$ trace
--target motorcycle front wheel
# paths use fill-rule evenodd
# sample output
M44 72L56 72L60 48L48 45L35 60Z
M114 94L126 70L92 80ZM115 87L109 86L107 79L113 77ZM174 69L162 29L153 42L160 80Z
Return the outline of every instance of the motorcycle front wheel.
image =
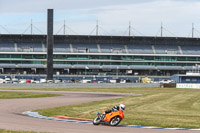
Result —
M117 117L112 118L109 124L112 126L116 126L120 123L121 119L119 116L115 116Z
M96 117L93 121L93 125L99 125L101 121L101 118L100 117Z

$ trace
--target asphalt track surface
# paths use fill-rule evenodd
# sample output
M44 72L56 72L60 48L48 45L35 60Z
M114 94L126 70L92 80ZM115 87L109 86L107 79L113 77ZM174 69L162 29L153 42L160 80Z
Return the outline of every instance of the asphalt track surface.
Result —
M172 130L152 129L147 129L128 127L117 127L105 126L101 125L97 126L86 124L65 122L49 120L34 118L28 116L22 115L22 112L38 109L56 107L73 104L77 104L100 100L108 99L113 98L117 98L129 95L129 94L104 93L95 93L75 92L47 91L24 91L17 91L20 92L35 92L44 93L63 94L64 96L53 97L37 98L12 99L0 99L0 129L18 130L23 131L49 132L64 133L199 133L199 131Z

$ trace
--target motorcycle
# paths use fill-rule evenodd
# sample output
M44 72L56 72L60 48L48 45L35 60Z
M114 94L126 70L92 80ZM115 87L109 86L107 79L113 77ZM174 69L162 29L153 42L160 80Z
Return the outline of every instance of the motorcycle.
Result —
M122 110L120 109L117 111L115 111L105 114L105 110L102 111L102 113L101 115L98 111L97 113L97 117L93 120L93 125L106 124L112 126L117 126L124 118L124 114Z

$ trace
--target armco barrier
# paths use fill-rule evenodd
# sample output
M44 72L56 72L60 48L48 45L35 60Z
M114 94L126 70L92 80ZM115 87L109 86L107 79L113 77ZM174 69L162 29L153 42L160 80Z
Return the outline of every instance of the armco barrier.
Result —
M114 84L108 83L70 83L62 84L48 83L50 84L44 83L40 83L42 84L0 84L0 88L158 88L160 87L160 83L144 83L146 84L140 83L112 83Z

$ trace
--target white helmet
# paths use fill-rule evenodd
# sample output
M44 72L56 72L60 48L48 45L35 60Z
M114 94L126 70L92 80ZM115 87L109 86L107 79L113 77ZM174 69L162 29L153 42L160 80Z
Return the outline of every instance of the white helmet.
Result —
M120 104L119 107L120 109L124 111L125 109L125 105L124 104Z

